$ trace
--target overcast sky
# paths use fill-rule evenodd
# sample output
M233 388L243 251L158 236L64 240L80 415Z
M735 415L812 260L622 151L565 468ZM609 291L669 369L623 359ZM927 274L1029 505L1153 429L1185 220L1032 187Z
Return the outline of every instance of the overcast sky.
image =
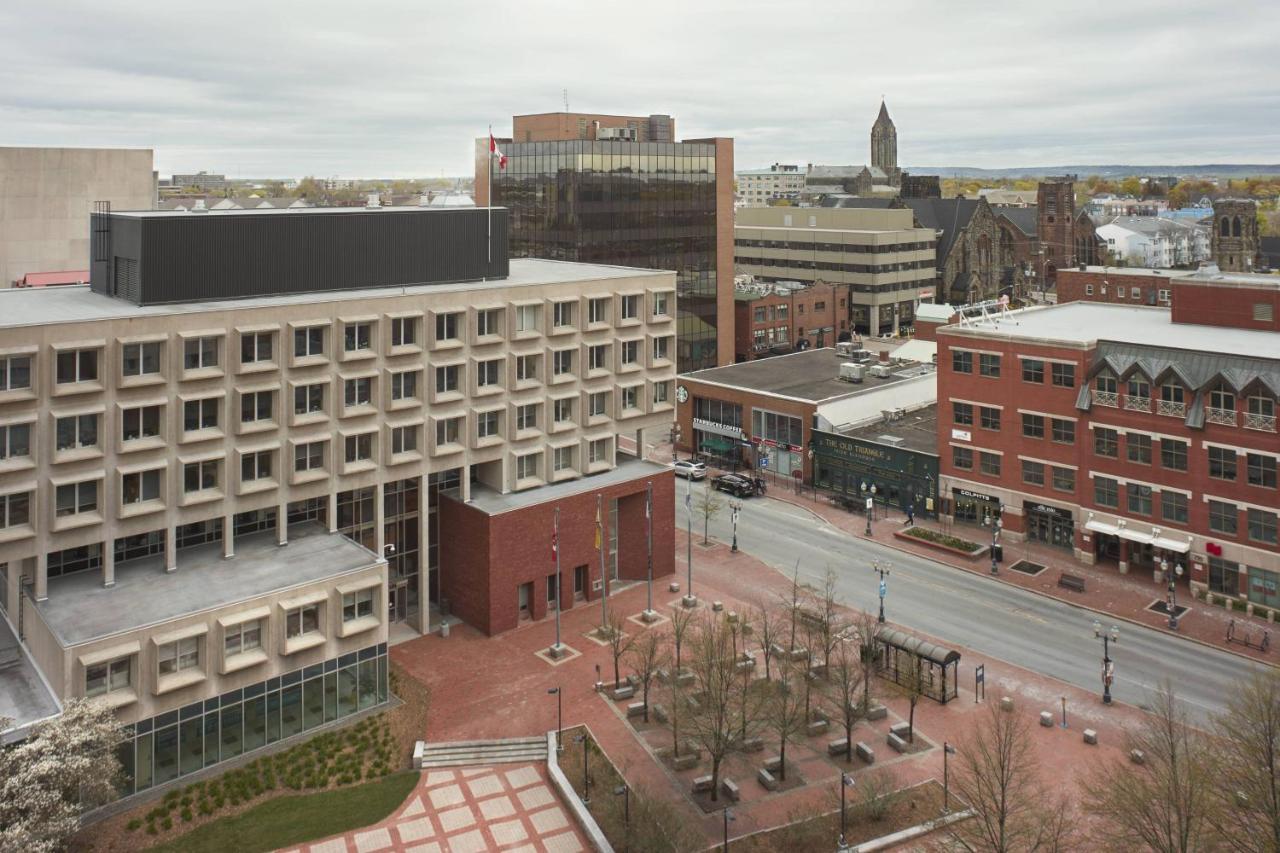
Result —
M236 176L431 176L471 174L471 140L492 124L497 135L509 134L512 114L561 110L566 87L571 110L630 114L671 113L681 137L733 136L738 169L781 162L845 164L868 161L868 132L883 93L898 128L901 165L1006 167L1090 163L1231 163L1280 161L1280 4L1279 0L1053 2L854 0L566 2L238 0L202 3L140 0L5 0L0 5L0 145L151 147L161 175L204 169Z

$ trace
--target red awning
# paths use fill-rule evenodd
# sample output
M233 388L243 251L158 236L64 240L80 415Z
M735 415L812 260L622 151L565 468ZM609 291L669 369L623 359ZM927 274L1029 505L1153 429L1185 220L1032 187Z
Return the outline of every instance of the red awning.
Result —
M89 281L90 270L70 270L33 273L26 274L18 285L20 287L40 287L77 284Z

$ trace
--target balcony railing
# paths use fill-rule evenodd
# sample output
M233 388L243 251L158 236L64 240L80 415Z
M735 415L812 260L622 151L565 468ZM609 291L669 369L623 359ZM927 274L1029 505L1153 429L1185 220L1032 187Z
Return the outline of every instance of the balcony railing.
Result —
M1273 415L1267 415L1248 413L1244 415L1244 428L1272 432L1276 432L1277 418Z
M1164 416L1170 416L1183 418L1186 414L1186 405L1182 402L1159 400L1157 404L1157 414Z
M1149 397L1139 397L1126 395L1124 403L1124 408L1128 410L1149 412L1151 408L1151 401Z
M1119 408L1119 396L1116 392L1112 392L1093 390L1093 402L1097 405Z
M1236 411L1233 409L1222 409L1211 407L1206 407L1206 418L1207 422L1211 423L1234 426L1236 425Z

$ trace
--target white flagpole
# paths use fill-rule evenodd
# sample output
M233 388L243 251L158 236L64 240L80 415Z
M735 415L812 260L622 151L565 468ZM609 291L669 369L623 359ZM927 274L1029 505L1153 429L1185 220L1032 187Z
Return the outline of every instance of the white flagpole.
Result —
M555 545L555 574L556 578L555 587L555 616L556 640L551 652L552 658L559 658L562 652L560 617L561 583L560 558L558 536L559 507L556 507L554 512L553 531L553 541Z
M602 494L597 494L597 536L599 537L600 569L602 588L602 620L601 627L602 635L608 624L608 607L609 581L606 571L606 557L605 552L607 545L605 535Z
M489 124L489 133L486 145L488 177L487 182L488 210L487 215L487 262L492 263L492 208L493 204L492 191L492 175L493 143L492 126Z
M646 519L647 556L647 606L644 616L645 621L654 621L656 614L653 608L653 557L652 510L652 482L647 482L646 487L645 507Z

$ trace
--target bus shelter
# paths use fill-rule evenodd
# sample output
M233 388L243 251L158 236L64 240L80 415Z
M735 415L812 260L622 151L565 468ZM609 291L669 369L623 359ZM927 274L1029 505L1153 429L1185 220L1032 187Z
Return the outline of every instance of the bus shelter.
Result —
M961 656L959 652L927 641L896 629L882 627L876 633L878 673L904 687L913 675L919 679L921 694L944 704L958 695L958 669Z

